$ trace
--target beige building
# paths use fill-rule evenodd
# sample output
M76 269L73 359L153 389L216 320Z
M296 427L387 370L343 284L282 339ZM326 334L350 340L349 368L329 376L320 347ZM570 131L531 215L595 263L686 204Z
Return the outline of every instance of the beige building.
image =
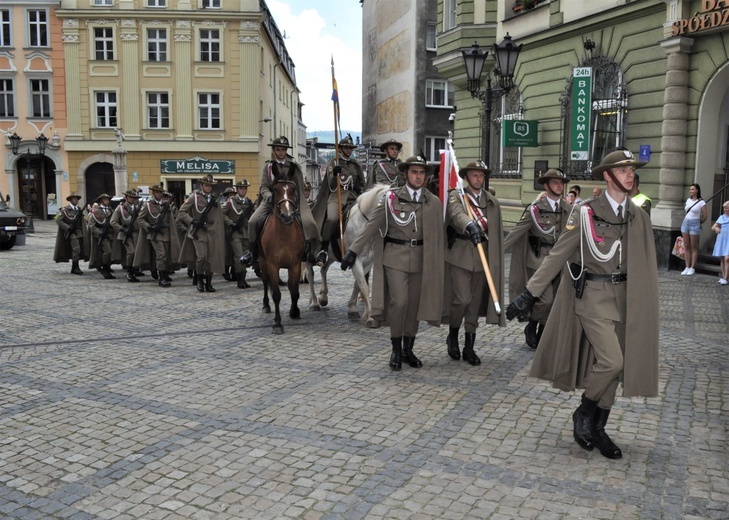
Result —
M251 182L250 195L256 196L262 164L269 156L268 144L275 135L286 135L293 144L299 142L300 110L293 63L264 0L62 0L57 15L62 20L67 89L68 129L64 144L69 160L68 190L78 190L88 202L103 192L118 194L131 187L147 188L162 181L178 201L197 186L195 180L208 173L213 174L223 186L245 178Z

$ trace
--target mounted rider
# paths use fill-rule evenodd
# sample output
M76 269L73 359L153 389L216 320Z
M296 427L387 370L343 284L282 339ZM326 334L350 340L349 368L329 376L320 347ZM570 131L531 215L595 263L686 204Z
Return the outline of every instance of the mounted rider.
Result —
M399 166L402 162L398 157L402 149L403 144L394 139L389 139L381 144L379 148L385 155L385 157L377 160L373 163L367 178L367 190L377 184L383 184L397 188L405 185L405 175L400 171Z

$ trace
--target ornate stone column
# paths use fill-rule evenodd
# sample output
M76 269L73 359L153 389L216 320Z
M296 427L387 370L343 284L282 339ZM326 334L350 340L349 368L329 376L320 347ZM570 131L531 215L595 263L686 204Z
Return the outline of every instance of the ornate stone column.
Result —
M689 52L694 40L690 38L679 37L662 41L661 45L667 53L667 67L664 100L659 179L659 201L651 213L651 218L654 228L659 268L668 268L671 257L671 250L673 241L684 217L683 200L685 193L687 158L687 126L689 90Z
M186 141L192 140L193 122L193 117L195 110L196 102L192 97L192 65L193 61L192 54L192 32L190 20L177 20L174 37L176 70L175 76L176 82L175 102L176 112L176 139Z
M79 50L79 24L77 19L63 19L62 39L64 48L66 90L65 91L66 98L67 118L68 131L65 138L69 140L82 140L81 107L80 69Z
M139 81L138 77L140 68L138 42L139 36L135 20L125 19L121 21L121 58L123 87L123 96L121 127L122 125L126 140L140 140L140 110Z
M260 38L259 34L260 26L257 22L243 21L240 25L238 41L240 45L240 88L239 92L241 113L240 117L241 125L239 140L254 138L258 140L259 132L259 120L263 117L259 112L260 108L259 97L259 72L261 68L260 59Z

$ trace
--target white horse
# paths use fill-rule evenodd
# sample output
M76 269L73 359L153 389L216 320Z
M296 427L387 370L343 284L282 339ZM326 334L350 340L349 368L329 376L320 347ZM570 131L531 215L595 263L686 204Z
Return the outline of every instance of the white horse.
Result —
M379 322L371 317L370 288L365 275L370 272L374 258L373 241L358 255L351 270L354 275L355 281L352 293L348 303L348 317L352 319L360 318L357 308L358 297L361 295L365 305L361 320L367 327L374 328L379 327ZM380 199L389 190L388 186L378 184L358 197L356 203L349 211L346 228L343 235L345 253L360 234L371 217ZM329 268L336 259L331 244L328 253L329 260L321 269L321 286L318 298L313 282L314 278L312 265L307 263L307 273L310 289L310 309L317 310L328 305L328 294L327 273Z

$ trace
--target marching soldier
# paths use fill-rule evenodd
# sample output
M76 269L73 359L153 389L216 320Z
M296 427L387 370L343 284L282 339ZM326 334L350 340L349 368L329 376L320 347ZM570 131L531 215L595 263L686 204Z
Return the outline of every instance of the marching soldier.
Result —
M524 289L528 281L548 255L562 232L573 207L562 198L564 186L570 180L561 171L550 169L536 180L545 188L544 194L526 208L520 220L505 239L504 244L505 250L512 249L509 283L510 300L515 299ZM529 313L522 320L529 320L524 330L526 343L531 349L536 349L545 326L559 285L560 277L556 276L552 282L545 290Z
M531 376L549 380L556 387L566 391L584 388L580 406L573 414L573 436L578 445L588 451L598 448L602 455L611 459L620 459L623 453L604 430L616 398L617 385L623 380L623 397L656 396L658 391L658 291L655 247L650 218L628 196L634 182L635 169L644 165L627 150L617 150L606 155L600 164L592 170L593 179L605 179L608 188L597 198L585 202L571 214L560 239L527 284L523 292L508 305L506 313L508 320L527 313L556 276L563 270L563 277L531 370ZM566 262L571 262L569 269L562 269Z
M179 237L176 231L172 205L164 197L164 188L160 185L153 185L150 189L154 198L147 201L141 205L140 211L137 219L140 230L134 260L134 267L156 271L159 286L167 288L172 284L168 273L172 270L173 260L179 255L180 249Z
M191 244L194 248L195 266L198 277L197 288L199 292L216 292L211 283L214 272L223 274L225 267L225 229L221 211L216 201L217 196L213 192L213 187L215 183L213 176L209 174L197 181L201 187L183 204L178 213L177 219L187 224L189 228L180 255L180 263L186 263L186 259L191 257Z
M365 181L361 167L357 161L351 157L352 151L357 147L349 134L339 141L340 158L334 157L329 160L326 169L326 179L320 188L316 201L312 210L315 219L321 230L321 249L315 262L325 265L327 261L327 252L330 242L338 231L340 208L343 220L349 207L355 203L357 196L364 191ZM341 197L341 208L339 201Z
M246 267L240 264L237 260L249 249L248 236L248 223L253 211L253 201L246 196L249 182L244 179L235 184L235 190L236 194L230 197L225 203L222 209L224 219L226 226L226 235L231 244L233 263L238 288L244 289L250 287L246 280Z
M105 279L113 279L116 277L111 273L112 251L112 242L113 238L111 220L110 195L103 193L97 198L87 218L87 223L89 228L90 250L90 254L89 267L97 269Z
M394 139L390 139L379 146L380 150L385 153L385 158L379 159L374 162L367 178L367 189L371 188L376 184L383 184L397 188L405 185L405 178L402 172L399 170L398 165L402 162L398 157L402 149L402 144Z
M440 326L443 297L444 245L443 235L442 206L437 197L423 188L427 167L426 159L419 157L412 157L398 166L406 178L406 186L387 191L380 200L374 214L340 263L344 271L353 265L358 254L371 242L375 241L374 279L372 303L372 316L390 325L392 352L389 365L394 370L400 370L403 361L415 368L421 367L422 363L412 351L420 320L435 326Z
M225 263L223 277L226 281L235 281L234 270L233 252L226 219L225 218L225 209L227 202L232 196L236 194L236 190L232 187L228 187L223 191L222 196L223 200L221 203L221 210L223 214L225 226Z
M266 162L262 173L259 194L262 201L249 219L248 230L249 248L240 259L241 264L251 265L257 260L259 249L258 239L259 227L263 225L267 216L272 210L272 187L275 182L280 180L293 181L296 185L297 195L300 201L304 201L304 185L303 174L299 165L288 156L287 149L291 147L288 140L285 136L280 136L272 141L269 145L272 149L272 159ZM315 253L320 242L320 236L318 228L308 204L300 203L299 210L306 242L308 262L315 263Z
M485 188L486 177L491 172L482 161L474 161L460 169L458 174L465 181L464 194L474 217L470 217L457 190L451 190L446 211L446 225L448 244L445 254L445 290L443 323L449 323L449 333L446 341L448 355L455 360L461 359L459 332L461 324L465 322L465 342L463 350L463 360L473 365L480 365L480 360L474 350L476 330L479 316L485 316L487 323L505 326L506 322L503 315L498 315L490 298L490 293L483 264L477 249L478 245L485 241L485 251L497 294L503 294L503 233L500 206L496 198Z
M134 256L139 233L139 225L137 221L140 209L139 202L139 194L134 190L127 190L124 194L125 200L119 204L112 214L111 219L111 225L116 235L117 240L121 243L123 251L121 252L124 256L124 265L127 271L126 278L128 282L138 282L133 265Z
M87 260L84 250L84 235L86 228L83 218L83 207L79 206L79 202L82 196L73 191L66 199L70 204L59 209L56 219L59 228L57 234L54 251L54 261L58 263L72 261L72 266L71 273L77 275L83 275L83 271L79 267L80 260Z

